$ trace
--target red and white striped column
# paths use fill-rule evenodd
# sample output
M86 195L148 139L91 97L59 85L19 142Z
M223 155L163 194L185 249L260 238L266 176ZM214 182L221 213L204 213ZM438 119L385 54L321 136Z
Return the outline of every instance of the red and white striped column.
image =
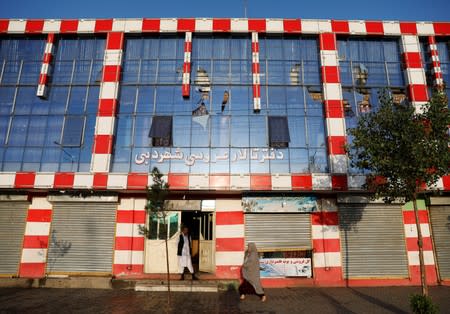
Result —
M186 32L185 36L184 53L184 62L183 66L182 83L182 96L188 98L190 95L190 84L191 64L192 42L192 32Z
M440 64L439 55L436 44L435 37L433 36L429 36L428 39L428 53L430 54L431 66L431 70L433 77L433 85L436 87L443 87L443 75Z
M113 273L115 276L138 275L143 274L144 268L144 246L145 240L144 236L139 233L139 225L145 225L146 216L145 205L145 199L122 198L118 206L116 220L116 233L114 253Z
M29 207L27 215L27 219L24 236L22 253L19 271L19 276L29 278L41 278L45 276L47 254L50 238L50 226L52 218L52 205L47 201L46 197L34 197Z
M244 215L241 204L241 199L237 200L216 200L216 254L215 258L216 270L216 277L221 278L240 278L240 272L243 261L245 248L244 227Z
M53 58L54 50L55 38L55 34L51 33L47 35L47 40L43 57L40 73L38 86L36 94L39 97L46 98L48 90L47 83L48 83L51 71L51 63Z
M259 46L259 40L257 32L252 32L252 47L251 45L252 53L252 72L253 94L253 102L254 108L253 106L255 112L259 112L261 109L261 90L260 81Z
M405 232L410 278L415 284L420 284L421 280L420 273L419 250L418 245L418 237L414 211L412 207L412 203L407 203L403 209L403 220ZM419 215L419 219L423 240L423 246L424 262L426 270L427 280L428 283L437 283L437 278L435 262L433 251L432 239L430 232L430 224L428 212L425 205L425 201L417 201Z
M337 285L342 282L342 273L341 254L340 243L339 222L337 208L335 200L327 199L323 199L322 202L321 211L312 213L311 215L312 223L313 260L314 272L314 279L317 284L328 285L335 284Z
M428 93L425 72L423 67L422 60L420 53L420 44L418 36L414 35L402 35L401 38L402 55L408 92L409 101L414 105L417 112L421 110L422 105L426 104L428 100Z
M124 33L120 32L111 32L107 34L106 48L104 54L103 69L102 80L100 84L99 103L94 137L93 152L91 160L91 172L108 172L110 168L111 156L113 147L114 137L115 117L118 104L118 99L119 83L121 71L122 58L124 39Z
M331 181L333 190L347 190L347 176L348 160L345 147L347 141L345 121L343 107L342 88L340 80L339 65L336 37L335 33L322 33L319 35L320 45L320 53L325 115L326 119L327 135L328 150L330 169L332 176Z

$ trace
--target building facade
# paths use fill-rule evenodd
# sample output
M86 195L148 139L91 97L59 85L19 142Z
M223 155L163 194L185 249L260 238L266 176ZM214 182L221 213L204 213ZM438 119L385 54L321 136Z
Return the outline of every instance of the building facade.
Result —
M347 136L347 128L355 126L358 116L376 109L378 92L386 87L396 102L409 101L418 108L429 100L432 86L447 88L450 77L450 22L348 21L284 19L143 19L69 20L0 20L0 253L0 276L35 278L58 275L96 275L147 278L165 272L164 238L169 238L170 269L176 273L176 240L181 224L189 226L193 237L193 256L196 269L208 278L239 278L246 243L255 241L261 254L261 272L265 285L315 284L320 285L411 285L420 283L417 235L411 204L387 204L370 201L362 188L366 176L350 166L344 145L353 139ZM450 214L450 177L443 177L431 190L440 190L440 196L419 204L428 279L431 284L450 282L450 253L448 221ZM164 221L148 216L145 211L147 186L152 184L150 172L156 166L170 185L170 213ZM151 227L147 239L141 234L139 227L147 223Z

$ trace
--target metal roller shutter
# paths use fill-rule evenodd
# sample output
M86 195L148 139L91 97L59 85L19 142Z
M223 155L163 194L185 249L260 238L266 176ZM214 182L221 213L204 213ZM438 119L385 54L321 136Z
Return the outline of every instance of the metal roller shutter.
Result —
M406 278L409 276L402 213L401 206L381 204L359 204L357 205L341 204L339 208L339 217L343 271L345 278L385 278L389 277Z
M90 203L72 202L74 203L58 202L54 202L52 226L48 255L47 268L48 273L57 272L82 273L91 272L102 272L111 273L113 256L113 245L115 230L115 217L117 204L113 203L94 202Z
M0 254L1 258L0 267L0 274L16 275L18 272L18 267L20 262L26 219L27 211L29 204L25 202L0 202Z
M259 250L276 249L288 248L289 249L295 248L302 249L311 249L311 221L310 214L300 214L296 213L292 214L245 214L245 235L246 243L254 242Z
M432 229L433 237L440 276L441 280L445 279L446 280L450 280L450 206L430 206L430 217Z

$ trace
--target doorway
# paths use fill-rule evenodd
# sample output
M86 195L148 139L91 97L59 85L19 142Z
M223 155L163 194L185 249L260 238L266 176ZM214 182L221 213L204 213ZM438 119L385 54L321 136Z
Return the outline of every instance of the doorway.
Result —
M211 273L215 272L215 256L214 233L214 212L184 211L181 214L181 226L188 226L192 241L192 261L195 272L196 271Z

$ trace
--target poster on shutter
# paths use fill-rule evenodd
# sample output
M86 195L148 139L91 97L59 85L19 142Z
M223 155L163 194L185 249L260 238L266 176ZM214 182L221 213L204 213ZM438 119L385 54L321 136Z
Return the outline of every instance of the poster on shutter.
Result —
M262 278L289 277L305 277L310 278L312 277L311 262L311 258L261 258L260 261L260 275Z

